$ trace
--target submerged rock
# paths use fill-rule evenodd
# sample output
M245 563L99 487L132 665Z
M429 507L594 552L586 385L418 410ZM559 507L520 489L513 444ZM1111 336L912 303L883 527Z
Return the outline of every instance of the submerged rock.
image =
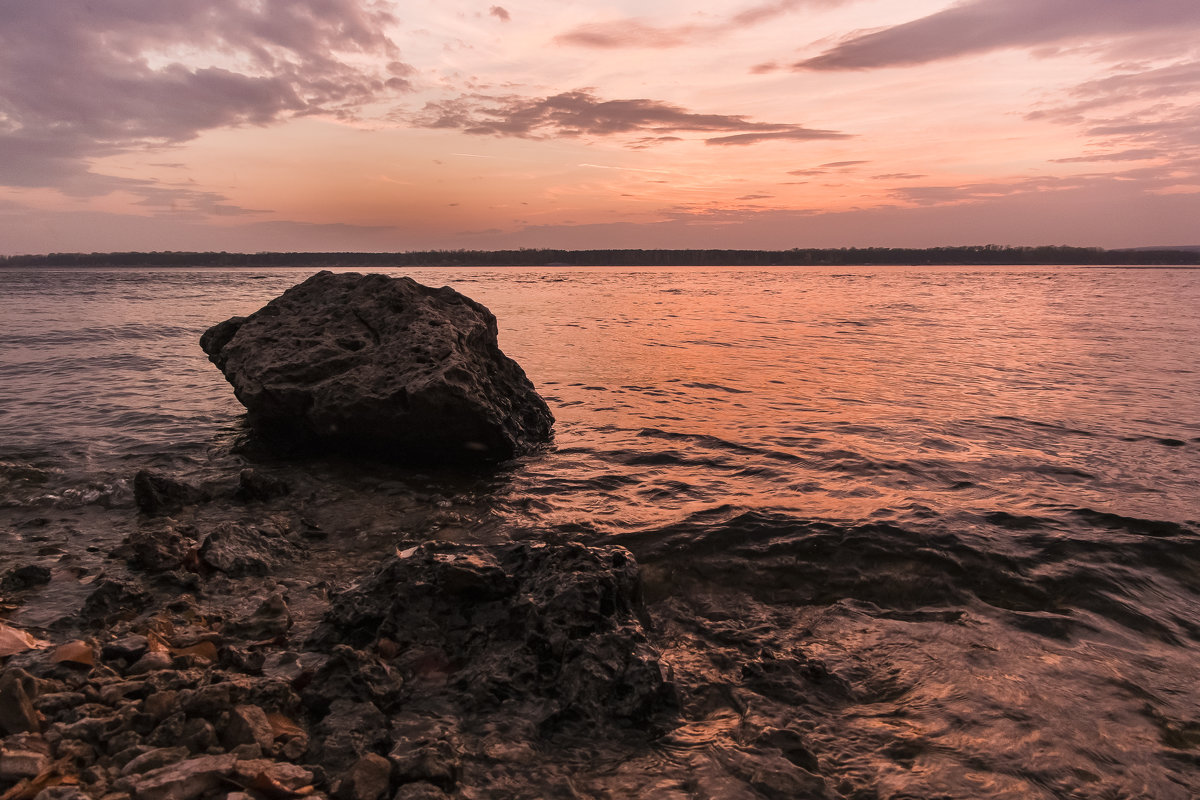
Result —
M51 581L51 572L46 566L32 564L12 568L0 575L0 592L16 592L43 585Z
M336 652L371 646L389 657L414 692L427 697L441 686L455 702L466 701L466 715L504 708L508 716L519 712L543 731L580 722L590 729L611 725L653 729L658 718L674 709L675 693L666 668L646 637L638 566L628 551L621 547L551 546L524 543L490 547L430 542L389 561L370 579L334 598L329 612L313 637L313 644ZM309 692L323 689L319 675ZM373 698L389 711L386 697ZM338 684L336 694L346 696L346 686Z
M249 317L234 317L207 330L200 345L226 376L256 429L294 443L310 444L404 460L506 459L548 440L554 418L520 367L497 348L497 320L485 307L447 287L432 289L407 278L324 271L295 286Z
M135 503L140 511L148 515L156 515L174 513L186 506L195 504L207 498L207 494L198 486L142 468L135 474L133 485Z
M253 469L243 469L239 475L239 484L235 494L235 498L244 502L263 502L290 494L291 488L287 481L278 477L262 473Z

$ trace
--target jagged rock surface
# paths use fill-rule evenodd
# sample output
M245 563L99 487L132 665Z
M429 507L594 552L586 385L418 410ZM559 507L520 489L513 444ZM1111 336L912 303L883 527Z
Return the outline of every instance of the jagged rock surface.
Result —
M553 546L523 543L492 547L430 542L389 561L372 578L334 598L325 620L315 633L312 644L335 652L367 647L398 653L394 663L407 678L425 682L433 675L474 711L504 707L544 730L575 723L653 728L655 718L674 708L674 688L656 650L647 642L638 566L628 551L620 547L593 548L577 544ZM367 681L357 694L387 710L388 701ZM343 680L332 694L341 698L352 694ZM320 692L322 681L319 675L311 689Z
M549 438L553 417L519 366L498 349L496 319L485 307L447 287L432 289L407 278L324 271L308 279L248 317L235 317L210 328L201 339L201 347L226 376L256 429L291 441L404 460L503 459L526 451Z

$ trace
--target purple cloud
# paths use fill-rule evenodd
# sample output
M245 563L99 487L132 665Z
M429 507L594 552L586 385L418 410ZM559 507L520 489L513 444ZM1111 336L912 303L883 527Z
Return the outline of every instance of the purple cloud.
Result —
M0 185L57 186L81 193L109 192L114 182L88 172L89 160L133 148L183 142L207 130L230 126L267 124L284 116L323 113L345 114L379 95L408 90L412 68L398 60L395 46L381 31L395 19L366 0L262 0L255 5L234 0L128 0L118 3L60 0L50 4L0 0L0 74L5 78L0 87ZM389 60L387 67L378 71L360 67L360 54ZM172 53L189 52L186 63Z
M629 146L642 147L679 138L672 135L683 132L716 133L724 135L706 139L706 143L717 145L748 144L775 139L801 140L847 138L847 134L831 131L807 129L800 125L756 122L739 115L699 114L675 105L648 99L602 100L586 89L539 98L466 95L448 101L430 102L412 122L421 127L455 129L471 134L526 138L635 135Z
M497 5L492 5L489 10L489 14L497 18L503 22L508 22L512 19L510 13L504 8Z
M1161 67L1137 69L1127 67L1113 74L1081 84L1069 92L1067 101L1058 106L1046 106L1026 115L1029 119L1049 121L1076 128L1091 141L1088 151L1076 156L1054 159L1054 163L1115 163L1159 159L1163 164L1121 173L1124 180L1141 182L1148 191L1161 191L1170 186L1200 184L1200 61L1183 61Z
M1200 3L1190 0L967 0L944 10L904 24L853 36L821 54L792 65L797 70L851 70L911 65L1004 48L1030 48L1049 44L1102 36L1125 37L1135 33L1200 27Z

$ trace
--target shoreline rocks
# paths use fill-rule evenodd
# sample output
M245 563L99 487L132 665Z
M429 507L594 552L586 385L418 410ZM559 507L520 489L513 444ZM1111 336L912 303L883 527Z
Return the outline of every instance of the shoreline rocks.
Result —
M521 368L498 349L496 318L484 306L447 287L432 289L407 278L322 271L294 287L250 316L232 318L210 328L201 338L201 347L227 378L256 431L287 444L360 453L396 461L498 461L528 452L549 439L554 419Z
M296 634L284 590L275 590L246 617L220 616L202 600L154 592L137 579L101 581L79 616L82 638L13 654L0 663L0 699L9 713L0 720L0 795L33 798L49 787L64 797L118 800L284 800L301 797L341 800L390 800L394 797L483 797L495 786L509 786L507 797L538 797L542 752L578 739L642 745L675 722L678 704L670 673L647 638L638 567L625 548L543 544L469 545L433 541L409 549L334 596L315 632ZM219 593L231 587L227 572L200 570L195 580ZM237 530L270 540L260 526L242 525ZM250 588L272 580L252 575L240 579Z

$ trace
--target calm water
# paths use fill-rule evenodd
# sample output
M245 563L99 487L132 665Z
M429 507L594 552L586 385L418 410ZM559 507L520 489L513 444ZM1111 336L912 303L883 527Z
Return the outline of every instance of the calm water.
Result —
M835 794L859 797L1194 797L1200 790L1200 270L915 268L449 269L405 271L422 283L451 286L489 306L500 320L500 346L523 366L558 418L554 448L484 476L431 475L337 461L260 462L303 488L290 501L331 532L321 568L352 575L397 544L434 536L472 540L537 537L617 541L633 549L645 567L660 642L689 696L688 724L644 768L688 773L702 754L736 746L747 725L802 727ZM128 479L144 465L216 485L246 463L232 448L242 431L241 406L196 344L205 327L254 310L309 274L292 270L0 271L0 558L74 565L80 574L105 568L104 555L135 523Z

